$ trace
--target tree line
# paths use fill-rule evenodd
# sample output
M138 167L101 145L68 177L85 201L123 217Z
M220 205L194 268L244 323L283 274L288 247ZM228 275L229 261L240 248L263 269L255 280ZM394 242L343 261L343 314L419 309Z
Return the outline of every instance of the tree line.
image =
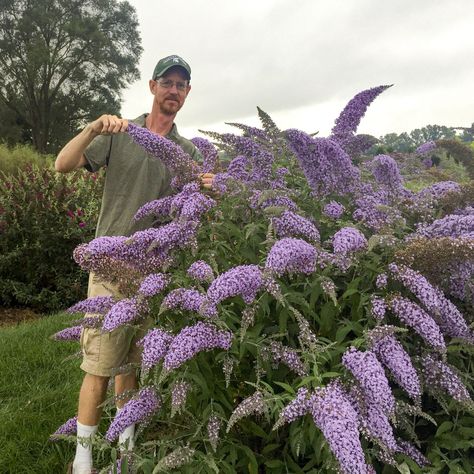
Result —
M139 78L138 64L142 51L141 41L135 9L127 1L107 0L0 0L0 126L0 140L7 143L29 143L41 153L54 153L87 122L103 113L120 113L121 92L129 84Z

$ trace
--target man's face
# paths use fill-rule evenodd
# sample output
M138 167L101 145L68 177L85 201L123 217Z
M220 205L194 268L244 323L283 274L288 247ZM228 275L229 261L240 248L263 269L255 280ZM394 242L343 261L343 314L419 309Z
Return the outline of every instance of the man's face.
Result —
M150 89L154 97L155 102L159 108L160 112L166 115L175 115L182 107L191 88L184 72L179 68L172 68L161 77L150 81ZM182 85L186 85L183 90Z

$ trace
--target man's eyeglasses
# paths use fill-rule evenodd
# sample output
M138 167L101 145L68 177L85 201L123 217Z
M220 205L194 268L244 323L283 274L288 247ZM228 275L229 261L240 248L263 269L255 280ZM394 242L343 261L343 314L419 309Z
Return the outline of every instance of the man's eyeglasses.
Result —
M175 81L167 79L157 79L156 82L162 87L166 89L169 89L176 85L176 89L181 92L184 92L188 87L188 82L179 81Z

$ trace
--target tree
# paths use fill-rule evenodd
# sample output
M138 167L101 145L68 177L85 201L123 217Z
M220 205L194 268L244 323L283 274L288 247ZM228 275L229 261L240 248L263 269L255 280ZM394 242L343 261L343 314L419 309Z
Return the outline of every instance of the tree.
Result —
M54 152L88 121L103 113L118 113L120 109L120 92L131 82L139 77L137 66L142 50L135 9L126 1L108 0L0 0L0 95L0 111L5 110L14 117L13 123L21 124L23 138L29 136L34 147L41 152ZM2 135L2 139L9 139L8 135Z
M427 125L419 129L415 129L410 132L410 136L414 143L416 147L417 147L429 141L434 141L442 139L453 139L456 135L455 130L451 127L442 126L438 125Z

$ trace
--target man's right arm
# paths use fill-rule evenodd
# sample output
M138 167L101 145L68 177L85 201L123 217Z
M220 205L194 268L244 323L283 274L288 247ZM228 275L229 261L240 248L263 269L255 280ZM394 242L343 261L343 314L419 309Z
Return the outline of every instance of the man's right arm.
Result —
M66 173L82 167L88 163L84 153L88 145L92 142L94 138L100 135L108 135L120 133L126 131L129 122L114 115L103 115L96 120L90 123L77 135L67 143L57 156L55 163L55 168L57 172Z

